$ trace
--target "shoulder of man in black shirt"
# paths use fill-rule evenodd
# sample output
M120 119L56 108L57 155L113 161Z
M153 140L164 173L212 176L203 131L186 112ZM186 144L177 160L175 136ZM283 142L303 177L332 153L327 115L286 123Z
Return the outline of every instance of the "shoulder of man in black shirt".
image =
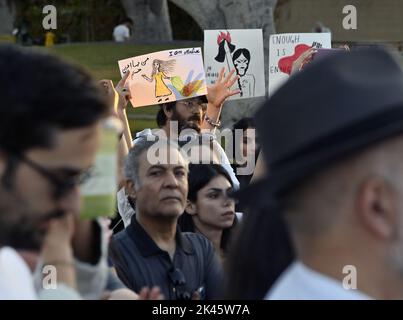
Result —
M177 246L173 262L167 253L159 248L135 219L132 219L132 224L125 229L114 236L111 242L110 249L110 257L119 277L126 286L137 292L144 286L159 286L167 299L176 299L172 294L172 284L169 279L169 274L172 270L179 269L183 274L186 280L185 289L191 293L198 291L202 299L212 299L219 298L222 280L222 268L210 241L201 235L193 233L182 233L178 228L177 235Z

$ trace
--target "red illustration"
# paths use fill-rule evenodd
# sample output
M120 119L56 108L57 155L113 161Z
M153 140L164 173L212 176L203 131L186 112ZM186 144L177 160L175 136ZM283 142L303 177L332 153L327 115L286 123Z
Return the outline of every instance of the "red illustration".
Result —
M278 66L281 72L285 73L289 75L291 74L291 72L292 66L294 61L298 59L300 55L306 51L311 48L311 47L305 44L298 44L294 49L294 54L291 56L287 56L280 59L278 63Z

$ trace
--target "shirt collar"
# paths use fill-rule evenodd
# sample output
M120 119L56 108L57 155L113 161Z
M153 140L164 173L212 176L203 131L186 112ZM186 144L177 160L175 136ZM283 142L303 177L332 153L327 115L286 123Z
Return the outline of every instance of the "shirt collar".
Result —
M281 275L266 295L266 299L275 300L289 299L318 300L326 299L327 300L366 300L373 299L356 289L345 289L342 282L316 271L308 267L301 262L298 261L291 264Z
M134 214L131 219L130 225L126 228L129 235L136 244L141 254L146 257L163 253L164 251L160 249L154 241L136 219L136 215ZM181 250L185 253L189 255L194 254L194 249L192 244L188 238L181 232L179 226L177 226L176 237L176 243L177 245L176 250Z

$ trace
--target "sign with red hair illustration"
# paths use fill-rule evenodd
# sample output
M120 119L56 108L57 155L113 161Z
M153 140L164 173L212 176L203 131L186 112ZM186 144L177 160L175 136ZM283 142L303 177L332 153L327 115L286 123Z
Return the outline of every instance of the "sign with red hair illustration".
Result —
M264 58L262 29L247 29L243 30L204 30L204 57L207 85L214 84L218 77L221 68L225 67L226 71L234 69L239 77L239 80L233 85L232 89L238 89L242 92L228 99L232 100L262 96L266 95L264 72Z

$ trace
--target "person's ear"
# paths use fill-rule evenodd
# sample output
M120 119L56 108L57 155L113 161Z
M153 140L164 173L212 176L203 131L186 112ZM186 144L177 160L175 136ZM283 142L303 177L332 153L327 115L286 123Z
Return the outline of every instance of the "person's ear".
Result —
M196 204L195 204L189 200L187 200L187 202L185 210L189 215L196 215L197 213L197 211Z
M173 112L172 108L168 108L167 104L163 104L162 109L163 107L163 111L164 113L167 118L167 119L171 119L173 114Z
M135 185L132 180L127 180L126 179L125 184L126 195L130 197L131 199L136 200L136 196L137 196Z
M358 215L358 217L364 228L376 237L385 240L391 240L395 235L397 223L398 211L398 199L396 190L393 186L383 179L379 178L371 178L363 182L357 192L356 208Z

